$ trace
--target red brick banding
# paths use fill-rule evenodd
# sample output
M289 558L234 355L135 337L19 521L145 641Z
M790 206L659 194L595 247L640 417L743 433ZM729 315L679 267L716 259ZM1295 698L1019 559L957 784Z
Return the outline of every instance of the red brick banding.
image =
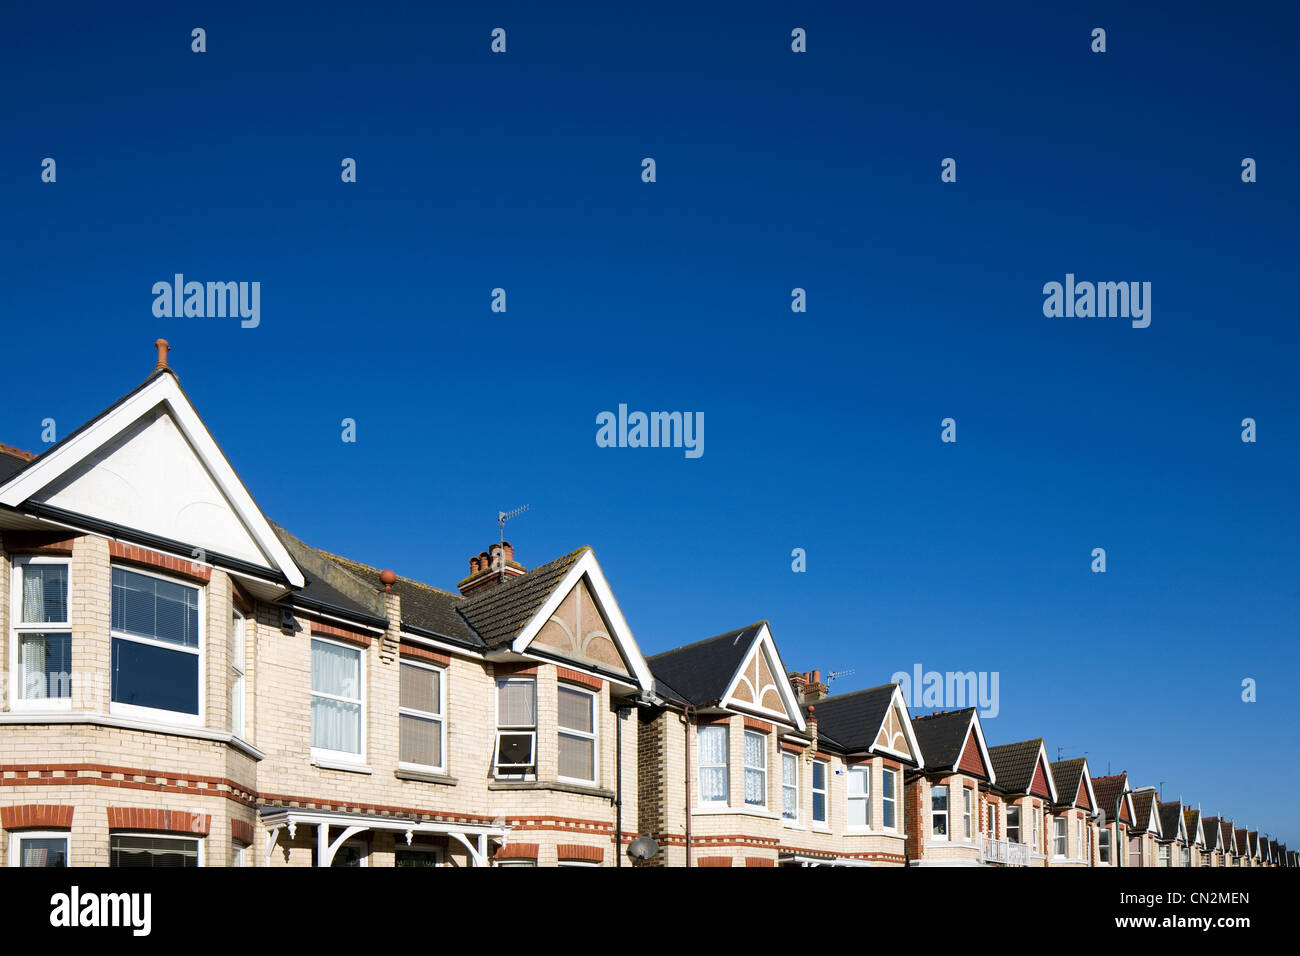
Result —
M557 679L581 685L594 690L600 690L603 685L603 681L599 679L577 671L561 667L557 667Z
M116 561L162 571L206 584L210 581L211 569L194 562L198 559L182 559L118 541L109 541L110 557Z
M773 867L775 864L772 859L764 857L745 857L745 867Z
M310 620L310 631L313 636L320 635L334 638L368 647L371 645L373 639L371 635L361 631L350 629L319 621Z
M7 830L30 829L70 829L75 807L68 805L27 804L0 808L0 828Z
M535 843L512 843L498 849L493 857L498 860L513 859L529 859L536 860L538 856L539 845Z
M587 846L578 844L558 844L557 849L557 858L562 861L579 861L599 863L603 861L604 850L600 847Z
M538 674L538 665L534 664L519 663L515 664L509 663L493 663L494 675L499 676L532 675Z
M771 723L746 716L744 719L744 725L746 729L751 729L767 733L771 733L773 729L773 725Z
M700 867L732 867L732 857L708 856L710 857L702 857L698 858L696 865Z
M399 642L399 652L402 657L408 657L436 664L440 666L449 666L451 660L449 656L418 645L406 642Z
M253 827L250 823L237 819L231 819L231 831L232 839L247 846L253 844Z
M107 807L109 830L132 830L175 833L204 836L209 834L211 823L211 815L184 811L129 807Z

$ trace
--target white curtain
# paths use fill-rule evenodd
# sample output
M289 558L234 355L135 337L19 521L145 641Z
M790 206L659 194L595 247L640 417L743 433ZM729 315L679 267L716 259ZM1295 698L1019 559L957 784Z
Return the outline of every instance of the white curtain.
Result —
M20 636L20 661L22 690L22 699L41 699L46 697L46 641L42 634Z
M702 802L715 801L725 802L728 798L727 763L727 728L723 726L707 726L699 728L698 737L700 788L700 795Z
M782 756L782 813L784 818L793 819L797 817L797 756L785 752Z
M348 753L360 753L361 704L312 696L312 747ZM312 641L312 691L357 699L360 695L360 655L358 651L325 642Z
M745 760L745 803L753 805L764 805L766 801L765 744L767 739L760 734L746 733L744 738Z

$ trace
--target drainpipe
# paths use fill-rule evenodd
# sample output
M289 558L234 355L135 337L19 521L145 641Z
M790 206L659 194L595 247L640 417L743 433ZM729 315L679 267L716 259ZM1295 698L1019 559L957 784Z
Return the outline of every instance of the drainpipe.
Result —
M685 825L686 865L688 869L692 863L691 810L691 791L690 778L691 774L690 757L690 733L691 717L694 707L690 704L685 704L684 716L685 770Z
M622 851L622 726L625 712L624 708L620 707L615 710L616 716L616 795L615 799L616 817L616 867L621 867Z
M1111 853L1114 860L1113 865L1119 867L1125 866L1123 859L1127 854L1127 846L1124 847L1123 852L1118 852L1118 844L1120 816L1120 807L1125 795L1133 792L1126 784L1117 797L1115 806L1114 825L1115 838L1112 842ZM1141 865L1141 842L1139 838L1139 865Z

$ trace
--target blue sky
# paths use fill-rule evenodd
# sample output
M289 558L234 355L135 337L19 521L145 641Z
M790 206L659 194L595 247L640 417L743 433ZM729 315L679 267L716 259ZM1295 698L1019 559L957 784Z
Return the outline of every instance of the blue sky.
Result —
M1002 713L986 727L991 744L1034 736L1149 784L1297 844L1297 578L1296 230L1296 9L1255 4L1251 17L1189 5L902 4L654 4L648 6L398 5L26 6L7 11L0 68L5 130L0 162L6 400L0 440L39 452L42 418L66 433L143 379L162 335L184 386L264 511L310 543L450 589L496 534L496 510L532 504L508 532L526 566L591 543L647 654L767 618L790 668L856 669L835 691L881 684L897 669L999 671ZM261 281L261 322L153 317L151 286L180 272L192 279ZM1041 287L1068 274L1095 281L1151 281L1152 323L1043 317ZM595 416L618 407L704 412L705 451L597 448ZM491 55L489 31L507 29L508 53ZM342 157L358 160L358 182L339 182ZM957 444L939 442L942 418L957 419ZM808 30L808 53L790 52L792 28ZM940 183L942 158L958 160L958 182ZM1090 573L1092 548L1106 548L1108 573ZM194 26L206 28L208 53L189 52ZM790 312L792 288L807 289L808 313ZM1258 679L1258 703L1240 702L1244 677ZM1258 443L1239 440L1244 416L1258 421ZM1258 160L1258 183L1240 182L1245 156ZM1107 53L1088 50L1095 26L1107 29ZM507 289L508 312L489 311L494 287ZM57 183L39 181L45 156L57 159ZM808 573L790 571L794 547L807 549ZM357 420L357 443L340 441L342 418ZM657 160L657 183L639 178L645 156Z

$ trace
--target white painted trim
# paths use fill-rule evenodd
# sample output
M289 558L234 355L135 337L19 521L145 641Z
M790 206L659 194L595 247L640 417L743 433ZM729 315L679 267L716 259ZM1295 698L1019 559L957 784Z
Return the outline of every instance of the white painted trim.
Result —
M9 643L9 710L42 713L57 713L71 710L72 696L63 697L21 698L22 675L19 648L22 636L27 634L68 633L70 643L73 630L71 621L72 609L73 576L71 556L25 555L20 553L13 556L10 562L10 619L8 623ZM23 568L32 565L63 565L66 570L65 606L70 620L59 622L21 622ZM70 683L74 678L74 670L67 675Z
M890 703L882 717L881 723L872 734L873 742L878 736L888 718L891 709L897 708L900 724L913 754L909 755L894 750L888 747L876 747L873 743L868 751L872 753L893 756L905 761L914 762L917 770L924 769L924 757L914 732L911 716L899 684L895 684Z
M72 867L71 844L71 829L63 830L17 830L10 833L8 852L8 867L20 868L21 856L21 841L28 839L62 839L65 844L65 866Z
M443 651L451 655L456 655L480 661L485 660L485 654L455 645L444 643L435 639L405 631L399 631L399 640ZM363 625L352 625L359 627ZM375 633L384 633L379 631Z
M692 808L692 816L728 815L728 814L757 817L762 819L781 820L780 814L751 805L737 806L728 806L703 804Z
M556 730L556 755L557 781L583 786L598 787L600 780L600 754L601 746L599 717L601 696L599 691L584 686L556 680L557 707ZM559 738L566 735L577 739L590 740L592 747L592 777L588 779L566 777L559 773ZM559 715L558 700L561 690L582 694L589 698L591 710L592 729L590 733L562 727L559 723Z
M648 692L653 689L653 676L617 604L592 551L588 548L572 566L539 610L512 643L511 650L521 654L533 640L578 582L586 575L600 609L611 626L612 637L632 668L641 690Z
M538 734L540 698L537 675L508 675L495 677L493 681L493 726L495 734L491 761L492 778L499 780L537 780L539 768ZM527 683L533 685L533 721L531 725L512 725L502 728L500 712L500 687L506 683ZM500 741L503 734L511 736L530 735L532 739L531 752L532 761L530 765L520 764L505 764L505 768L524 767L520 773L501 772L500 755ZM528 765L532 767L531 773L526 769Z
M0 725L80 724L165 734L183 737L207 740L227 744L259 761L265 758L265 753L229 732L215 731L206 728L182 726L141 719L133 719L112 715L79 713L39 714L25 713L0 713Z
M433 765L419 764L399 761L399 766L420 771L441 774L447 774L448 748L448 719L446 703L447 697L447 667L418 659L399 658L399 686L398 711L399 753L401 749L401 715L409 716L420 720L435 721L439 727L441 764ZM402 706L400 702L401 684L401 668L407 666L432 672L438 674L438 713L433 713Z
M766 622L763 622L731 678L720 700L720 707L736 710L753 709L759 715L771 716L785 723L793 723L797 730L806 732L807 726L800 705L786 676L787 672ZM750 661L762 648L767 652L769 669L774 671L775 688L785 704L785 712L777 712L763 706L758 702L737 704L733 699ZM763 689L755 689L755 697L760 696Z
M350 769L363 768L360 772L370 772L369 768L365 767L367 755L367 735L368 731L367 656L364 649L353 643L337 640L321 635L311 634L308 639L312 642L318 641L336 646L357 654L359 663L358 669L359 695L356 701L360 709L359 750L356 754L311 747L310 754L312 763L332 769ZM311 686L310 644L309 647L308 690L309 744L311 739L310 712L311 698L318 696L347 703L354 703L353 699L316 691Z
M964 738L962 748L954 765L955 772L964 757L965 748L969 740L971 728L974 728L977 744L984 766L988 774L988 784L991 786L996 784L996 776L978 715L978 709L972 709L971 716Z
M320 611L310 609L296 605L291 605L290 608L296 615L300 615L309 619L318 619L336 622L350 629L365 631L375 635L382 635L386 633L385 629L361 623L348 619L331 615Z
M156 377L134 395L87 427L47 453L0 488L0 504L15 509L106 445L159 405L163 404L263 553L294 587L303 588L305 582L302 574L243 485L171 373L163 373Z

